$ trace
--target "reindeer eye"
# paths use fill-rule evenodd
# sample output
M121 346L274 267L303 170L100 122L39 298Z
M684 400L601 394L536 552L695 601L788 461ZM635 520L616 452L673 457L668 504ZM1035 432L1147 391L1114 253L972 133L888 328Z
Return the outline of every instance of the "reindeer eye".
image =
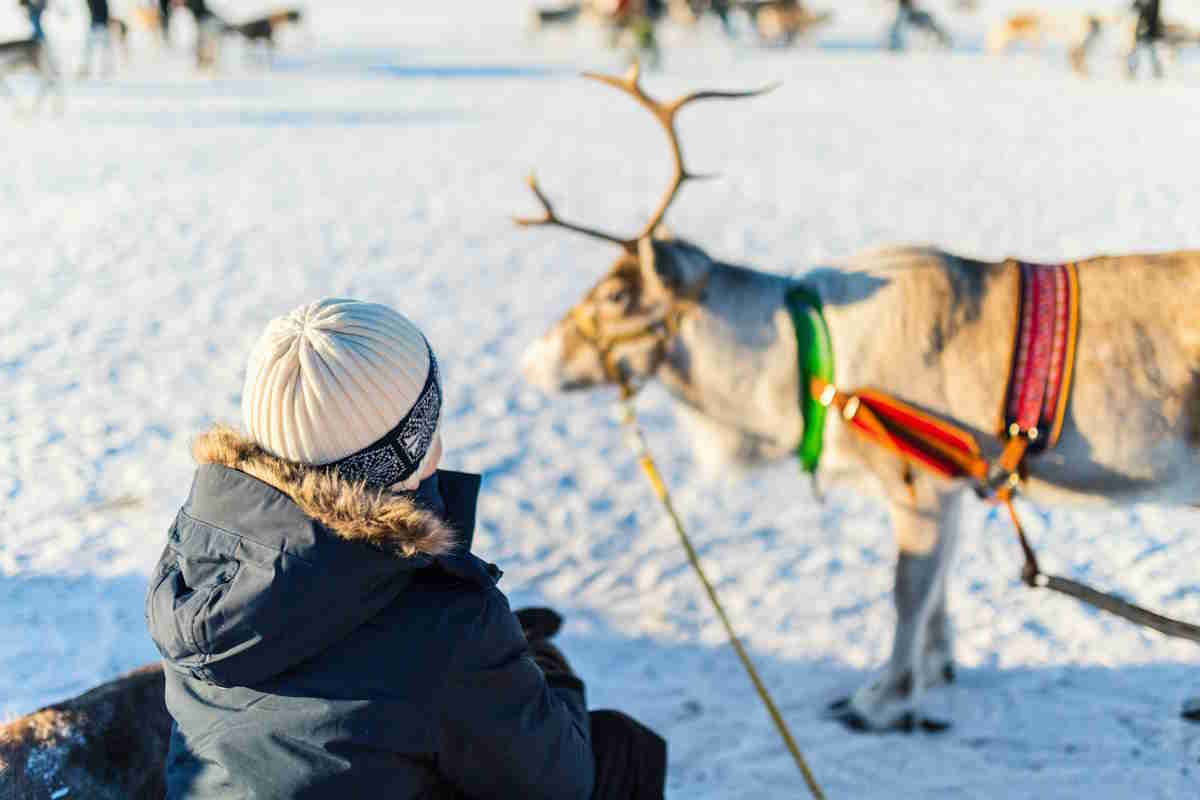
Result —
M617 304L625 304L630 298L630 292L625 288L618 288L609 292L605 297L605 302L616 305Z

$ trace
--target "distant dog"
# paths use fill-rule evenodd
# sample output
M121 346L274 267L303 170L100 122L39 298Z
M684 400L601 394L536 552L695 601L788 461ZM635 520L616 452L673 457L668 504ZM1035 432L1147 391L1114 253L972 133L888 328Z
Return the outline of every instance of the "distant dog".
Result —
M60 111L62 106L61 78L41 29L40 18L46 3L22 2L29 11L35 35L25 39L0 42L0 93L13 99L13 94L7 82L8 76L17 72L30 71L36 74L41 82L33 110L39 109L47 94L57 92Z
M1200 46L1200 30L1179 22L1163 22L1162 41L1170 47L1175 48L1181 48L1187 46Z
M1017 42L1036 47L1044 46L1049 40L1074 45L1084 40L1095 27L1102 26L1107 20L1104 16L1084 12L1028 10L1013 14L990 28L986 37L986 49L992 53L1001 53Z
M120 48L124 57L128 57L128 46L129 26L127 22L122 19L115 17L110 17L108 25L110 35Z
M810 31L831 21L833 14L828 11L811 11L800 0L746 0L735 5L745 11L761 41L771 44L790 44Z
M211 15L217 27L217 32L223 37L232 36L241 37L247 44L260 52L268 63L272 60L277 46L277 35L279 30L286 26L300 24L303 17L302 10L295 8L285 8L260 17L255 18L239 23L232 23L222 20L215 15ZM211 44L216 48L216 36ZM212 59L215 61L215 52Z
M1068 47L1068 57L1073 69L1080 74L1087 74L1087 56L1092 46L1102 33L1105 25L1116 22L1119 17L1083 12L1028 10L1013 14L990 29L986 37L986 49L992 53L1000 53L1018 43L1041 49L1048 42L1060 42Z
M531 30L539 30L552 27L560 27L572 24L579 18L582 8L581 3L575 2L563 6L553 7L533 7L530 14L529 25Z
M263 44L272 49L276 46L276 34L277 30L287 25L298 25L302 20L302 11L295 8L287 8L272 13L268 15L237 24L223 23L222 33L239 35L252 43Z

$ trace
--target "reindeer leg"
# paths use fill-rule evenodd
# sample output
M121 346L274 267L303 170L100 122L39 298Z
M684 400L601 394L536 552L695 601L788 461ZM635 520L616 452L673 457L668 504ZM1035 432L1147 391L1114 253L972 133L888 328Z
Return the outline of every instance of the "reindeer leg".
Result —
M920 718L918 709L922 688L946 681L946 669L950 664L950 643L944 596L946 576L957 546L959 517L966 489L935 493L923 503L892 502L892 517L900 546L896 571L894 597L898 615L892 653L882 675L832 707L833 714L849 728L860 731L898 729L910 731L919 726L929 732L944 729L946 724Z
M953 683L955 676L953 649L953 632L947 608L947 583L944 579L937 590L933 608L927 625L920 672L923 687L932 688L942 684Z

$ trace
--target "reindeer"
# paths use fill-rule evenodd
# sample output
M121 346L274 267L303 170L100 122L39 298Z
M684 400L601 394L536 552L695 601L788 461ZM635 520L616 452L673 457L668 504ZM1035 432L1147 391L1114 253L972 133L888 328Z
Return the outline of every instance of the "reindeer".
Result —
M836 384L884 390L937 419L951 420L983 441L983 457L997 457L996 413L1006 391L1015 323L1018 262L984 262L932 248L891 248L856 256L843 266L814 269L798 280L718 260L691 242L655 234L682 184L695 176L685 167L675 122L678 112L694 100L755 94L698 92L664 104L642 91L636 65L622 78L587 75L626 93L655 116L667 134L674 163L673 179L648 224L631 239L560 219L532 175L529 184L544 213L517 223L562 228L615 244L622 252L597 284L522 356L525 377L549 393L611 385L636 388L657 379L677 401L702 456L749 465L790 457L805 434L799 345L787 303L788 293L800 286L819 299L829 334ZM1021 491L1035 504L1148 502L1200 505L1200 284L1200 251L1090 258L1078 264L1080 310L1074 379L1058 445L1051 455L1028 461ZM840 483L876 491L887 505L898 549L894 586L897 618L890 657L880 674L829 710L856 731L929 726L920 713L921 693L954 678L952 632L946 598L947 578L960 536L959 516L975 496L972 484L910 469L902 459L831 418L823 430L824 455L815 474L824 483Z

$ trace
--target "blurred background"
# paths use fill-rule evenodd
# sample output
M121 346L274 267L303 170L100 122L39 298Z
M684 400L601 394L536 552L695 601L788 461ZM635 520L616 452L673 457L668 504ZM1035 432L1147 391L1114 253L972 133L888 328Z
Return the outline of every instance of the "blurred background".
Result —
M0 3L0 236L0 716L22 715L157 658L142 621L144 585L191 480L190 439L215 422L237 422L246 353L268 319L324 295L388 302L427 331L446 373L446 466L485 475L476 552L501 565L512 605L553 604L568 618L563 645L587 683L590 703L625 708L671 740L671 797L798 796L802 787L620 437L608 392L546 398L518 376L519 354L597 280L616 254L602 243L513 226L511 216L538 211L523 182L532 169L565 216L614 231L636 231L670 177L668 151L652 118L619 93L577 77L584 68L616 73L637 57L652 95L781 84L757 100L690 108L680 119L689 164L720 179L686 186L666 224L720 259L793 276L886 244L932 244L966 256L1046 261L1200 246L1196 144L1200 139L1200 1L1162 0L1157 19L1125 2L1065 0L809 0L797 2L531 4L506 0L308 0L299 6L231 0L169 4L165 35L160 4L113 0L101 25L85 0ZM650 388L639 401L655 449L722 597L830 797L1184 798L1197 796L1200 736L1177 718L1182 698L1200 693L1197 649L1019 587L1019 557L1006 521L982 506L973 513L948 591L958 628L959 683L931 698L930 712L956 722L945 737L855 737L821 715L829 701L862 684L890 651L893 540L881 504L838 490L819 503L791 462L746 475L704 469L663 390ZM1200 619L1200 541L1194 512L1144 509L1040 511L1029 523L1045 567L1114 590L1179 619Z

